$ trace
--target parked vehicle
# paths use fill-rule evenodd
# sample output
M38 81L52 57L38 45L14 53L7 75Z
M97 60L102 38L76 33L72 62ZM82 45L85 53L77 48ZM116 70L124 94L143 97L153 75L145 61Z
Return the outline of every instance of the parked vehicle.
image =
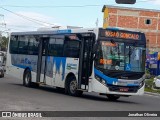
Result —
M0 66L0 77L4 77L4 70L3 66Z
M4 77L5 69L5 53L0 51L0 77Z
M159 75L154 78L153 87L156 88L160 88L160 75Z

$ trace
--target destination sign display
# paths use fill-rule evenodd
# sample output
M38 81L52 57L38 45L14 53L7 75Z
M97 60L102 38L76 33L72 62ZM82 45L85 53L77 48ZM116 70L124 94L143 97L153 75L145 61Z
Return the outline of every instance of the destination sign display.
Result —
M127 39L138 40L142 39L141 38L140 34L136 33L136 32L122 31L118 30L114 31L110 30L106 30L104 31L100 31L102 32L101 35L102 36L108 37L111 38Z
M76 34L72 34L65 36L69 38L69 40L79 40L79 39Z

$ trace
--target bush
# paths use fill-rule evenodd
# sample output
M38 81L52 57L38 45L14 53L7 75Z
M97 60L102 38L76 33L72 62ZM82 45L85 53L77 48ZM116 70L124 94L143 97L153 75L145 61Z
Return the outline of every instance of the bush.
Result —
M151 75L149 69L146 68L145 73L145 77L146 79L150 79L151 77Z
M145 87L148 88L152 88L153 83L154 79L152 78L151 78L145 81Z

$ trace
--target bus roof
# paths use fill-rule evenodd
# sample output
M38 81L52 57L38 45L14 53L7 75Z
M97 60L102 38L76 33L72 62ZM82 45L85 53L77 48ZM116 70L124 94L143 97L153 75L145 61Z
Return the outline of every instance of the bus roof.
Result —
M98 34L99 29L104 29L102 28L78 28L76 29L65 29L53 30L55 29L51 30L39 31L33 31L19 32L12 32L11 35L33 35L48 34L62 34L77 33L84 33L88 32L97 33ZM108 27L110 28L106 28L106 30L109 30L122 31L132 32L143 33L138 31L133 31L120 28L112 28Z
M80 29L66 29L52 30L38 31L33 31L19 32L12 32L11 35L31 35L34 34L32 35L46 34L62 34L77 33L82 33L89 32L93 32L97 29L95 28L86 29L82 28L78 28Z

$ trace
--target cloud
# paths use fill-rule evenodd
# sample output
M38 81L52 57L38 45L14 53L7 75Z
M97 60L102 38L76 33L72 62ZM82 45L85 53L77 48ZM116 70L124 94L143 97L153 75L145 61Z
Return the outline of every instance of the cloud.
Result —
M52 17L37 13L33 12L26 12L20 11L22 12L17 12L14 14L10 13L6 15L5 16L5 20L7 27L8 28L9 28L13 31L26 31L31 30L29 31L37 30L37 28L44 27L44 26L48 27L56 25L61 25L57 23L54 23L55 20ZM15 15L16 14L18 15Z
M160 5L160 0L154 0L154 4L155 4L158 5L156 4Z

